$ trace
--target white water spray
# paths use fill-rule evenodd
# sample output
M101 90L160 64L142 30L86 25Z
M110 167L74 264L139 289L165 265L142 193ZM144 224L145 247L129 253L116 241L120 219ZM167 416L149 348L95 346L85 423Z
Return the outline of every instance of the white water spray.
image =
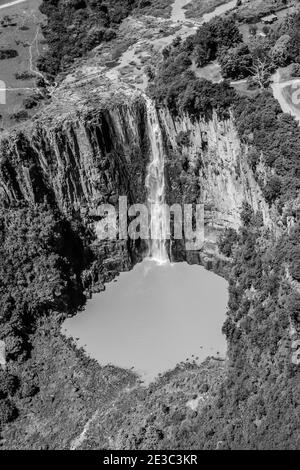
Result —
M164 204L165 200L164 154L162 133L159 122L157 111L154 104L150 99L146 98L147 110L148 133L151 147L151 160L148 168L146 180L147 194L147 200L148 204L151 209L151 236L149 244L149 254L150 258L161 264L168 262L168 257L165 244L166 236L166 216Z

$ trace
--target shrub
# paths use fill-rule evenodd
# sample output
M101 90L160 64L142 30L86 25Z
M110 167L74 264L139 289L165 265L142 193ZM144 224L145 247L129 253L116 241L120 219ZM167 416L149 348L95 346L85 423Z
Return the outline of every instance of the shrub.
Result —
M232 255L232 250L234 246L237 242L238 238L237 232L233 229L231 228L227 228L222 234L219 239L218 242L218 247L221 253L227 257L231 257Z
M17 416L18 415L17 410L14 404L8 399L0 399L0 426L1 426L14 420Z
M38 102L38 100L36 96L31 96L29 97L28 97L23 100L23 104L25 109L31 109L36 106L37 106Z
M290 316L294 323L298 326L300 325L300 294L296 293L295 293L288 295L286 302L286 308L288 311Z
M281 36L271 50L271 57L276 66L280 67L284 67L286 65L291 62L292 56L292 39L288 34Z
M268 181L266 185L263 189L263 193L266 200L269 204L271 204L277 199L280 197L281 193L282 186L280 178L277 176L272 176Z
M221 66L223 78L230 78L234 80L242 79L249 76L251 73L250 69L253 64L253 59L250 53L248 46L241 44L234 48L227 50L221 50L218 55L218 60Z
M188 131L180 131L176 136L176 142L179 147L186 146L187 148L190 144L190 136L191 132L190 130Z
M3 60L10 59L14 58L18 56L18 51L11 49L2 50L4 49L0 50L0 60Z
M26 398L35 396L38 392L39 391L39 387L35 384L32 378L29 380L24 380L22 381L20 389L18 393L21 398Z
M203 66L216 59L219 50L223 48L232 48L242 42L242 37L236 24L234 19L217 17L208 23L199 28L196 34L192 39L193 43L194 53L198 66Z
M20 110L10 115L10 119L13 120L17 121L15 122L20 122L25 120L28 119L29 116L27 111L25 110Z
M5 398L8 396L13 396L18 388L19 382L18 378L15 376L4 371L0 369L0 400L1 398Z
M63 69L65 70L75 59L82 56L88 51L97 46L103 41L109 41L115 37L115 33L114 29L133 9L138 4L138 0L120 0L117 2L110 2L109 7L105 4L96 0L78 0L70 2L66 2L63 0L44 0L40 8L43 14L47 16L47 22L43 28L43 34L47 41L48 45L48 51L38 59L37 65L42 72L46 73L49 78L54 77Z
M28 71L24 71L22 72L18 72L15 74L15 78L18 80L26 80L34 78L36 75Z

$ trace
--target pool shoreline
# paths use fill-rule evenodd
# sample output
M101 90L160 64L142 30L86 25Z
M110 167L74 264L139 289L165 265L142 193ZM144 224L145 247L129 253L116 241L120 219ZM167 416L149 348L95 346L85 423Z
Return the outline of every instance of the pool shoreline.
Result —
M108 283L105 290L89 299L84 310L63 322L61 331L64 336L73 340L78 348L83 348L86 355L96 360L102 367L109 365L133 372L143 381L146 386L168 372L185 363L201 365L209 356L225 360L227 352L226 338L222 333L222 327L226 319L226 309L228 301L228 285L224 279L201 266L184 263L167 263L160 266L152 260L146 259L128 272L120 273L117 282ZM190 308L185 308L188 299ZM219 296L213 295L217 291Z

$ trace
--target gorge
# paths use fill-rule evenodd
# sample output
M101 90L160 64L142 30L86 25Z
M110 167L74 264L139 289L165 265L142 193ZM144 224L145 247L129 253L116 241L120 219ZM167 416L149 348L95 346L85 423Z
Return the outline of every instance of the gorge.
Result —
M160 375L175 368L177 364L187 362L201 364L209 355L223 360L226 353L225 339L221 332L225 317L227 298L227 287L225 281L212 273L205 272L203 268L182 263L171 264L166 262L162 265L148 259L139 264L129 273L121 273L117 280L107 285L104 293L96 294L87 303L85 311L70 319L66 320L62 326L64 335L79 339L75 342L102 365L110 364L132 370L138 374L147 386ZM217 290L218 296L213 295ZM186 307L187 300L190 307Z
M299 129L292 118L283 114L269 89L247 90L246 96L237 94L226 80L219 84L197 79L192 72L190 55L197 53L197 60L203 60L201 49L208 25L196 35L199 20L186 20L182 8L189 2L176 0L168 19L133 11L133 2L124 2L132 15L124 18L107 39L65 69L32 119L1 133L0 151L1 251L1 293L0 340L5 350L5 365L0 371L0 446L9 449L222 449L295 448L299 445L298 421L299 375L299 297L297 195ZM100 208L104 203L117 207L120 196L126 195L130 205L137 203L153 206L151 223L154 235L150 240L99 239L96 229L103 216ZM186 250L186 239L165 241L166 216L162 203L204 205L204 247L200 250ZM241 41L235 21L242 16L242 4L222 20L212 23L212 29L233 47L231 35ZM90 10L94 19L94 3L66 3L59 1L60 14L88 17ZM214 11L221 14L237 5L230 1ZM56 7L46 2L49 18ZM231 33L224 35L223 22ZM207 14L214 16L209 5Z
M161 374L187 359L193 361L200 363L209 356L221 354L220 359L225 357L225 338L221 335L222 326L225 320L226 300L226 283L216 276L183 263L170 264L166 248L167 228L167 219L165 211L165 148L158 113L150 99L146 99L146 111L147 129L150 143L149 148L150 155L145 184L147 204L151 215L151 232L146 253L148 257L128 274L123 273L112 283L107 285L104 293L97 294L87 304L84 313L64 322L63 329L66 335L78 339L80 345L85 344L84 349L102 365L110 363L116 366L132 369L140 374L147 385ZM215 291L219 291L217 299L211 294ZM190 305L186 310L187 299Z

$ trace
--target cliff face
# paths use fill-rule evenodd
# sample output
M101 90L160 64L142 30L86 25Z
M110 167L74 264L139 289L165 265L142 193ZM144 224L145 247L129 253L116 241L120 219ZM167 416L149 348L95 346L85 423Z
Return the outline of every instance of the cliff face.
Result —
M244 201L250 204L255 211L261 211L266 225L271 224L270 212L261 191L247 162L247 147L241 145L232 117L229 121L220 121L215 113L210 122L200 121L193 122L187 115L174 120L166 110L161 113L161 117L171 152L181 158L187 174L196 175L196 182L199 188L200 201L205 204L206 225L216 229L223 229L227 227L238 229L240 225L240 210ZM171 193L183 187L176 175L171 178ZM181 198L185 200L184 191Z
M0 175L1 199L4 204L10 204L16 201L24 200L32 202L41 202L45 199L56 203L63 212L78 211L84 218L96 215L98 205L102 203L116 203L119 195L127 194L129 200L144 200L144 179L148 156L145 129L144 107L140 102L134 101L129 104L125 104L109 109L92 110L88 113L72 116L57 123L39 123L29 130L25 129L15 133L2 141L1 146L2 157Z
M0 185L1 203L5 206L21 200L39 203L47 200L71 217L76 213L87 227L94 229L99 217L99 206L103 203L117 204L119 196L128 195L129 203L146 202L145 182L150 153L150 142L144 97L131 95L119 103L115 101L104 106L85 106L55 119L54 112L49 118L37 120L30 129L20 129L1 141ZM266 226L271 226L273 217L262 196L261 192L247 163L247 148L242 145L236 132L233 119L221 122L215 114L211 121L192 122L186 115L174 120L166 109L161 109L160 120L166 155L166 198L168 203L205 203L205 246L202 252L186 252L184 242L172 243L169 252L174 260L186 260L192 263L200 263L209 268L226 275L227 258L218 253L216 240L221 231L229 226L236 229L241 225L240 212L243 201L247 201L255 211L261 210ZM95 443L99 446L98 420L97 409L103 409L102 398L93 399L97 395L92 387L93 400L89 400L81 415L77 410L82 409L82 396L91 393L80 384L80 393L71 385L79 366L81 372L85 367L71 356L57 333L49 335L54 339L51 350L47 337L41 338L44 325L34 337L33 355L26 367L31 370L38 361L39 376L37 381L41 390L34 399L38 416L46 423L50 422L64 433L63 445L67 448L94 412L97 432ZM97 241L95 230L91 249L96 255L88 269L82 273L83 286L97 290L102 289L104 283L111 280L117 273L130 269L141 256L144 246L122 241ZM65 373L57 378L49 365L55 364L53 350L62 352L63 367L68 369L71 359L75 364L69 380L65 380ZM48 399L50 404L40 410L40 396L49 397L49 387L43 384L44 375L49 376L50 389L60 389L62 382L65 390L62 403ZM216 448L215 440L220 441L217 435L208 440L206 430L211 424L202 424L203 417L208 422L211 415L200 414L194 428L205 434L201 445ZM246 344L250 335L241 336L239 320L231 314L237 337L229 339L230 349ZM137 448L153 436L153 426L143 419L140 432L142 439L139 443L133 439L130 445ZM72 399L72 420L75 424L70 429L58 424L57 413L67 410ZM130 417L136 412L135 402L127 390L127 382L134 379L126 376L124 382ZM46 442L41 430L39 437L33 439L28 432L29 447ZM25 432L31 424L25 421L18 436L19 445L23 445ZM182 447L182 438L175 425L173 434L167 445L176 443L177 435ZM49 445L58 448L61 444L61 432ZM102 371L95 389L103 391ZM57 320L49 320L50 328L57 327ZM193 435L195 449L199 447L199 439ZM231 423L232 417L225 416L223 423ZM98 365L93 364L91 371L93 378ZM127 446L130 439L125 432L123 438ZM249 358L254 349L249 341ZM123 378L114 388L123 387ZM294 360L298 349L294 340ZM125 417L121 395L121 415ZM152 444L155 449L161 443L157 440ZM123 427L119 427L112 435L117 435ZM15 437L8 437L9 442L15 442ZM174 418L180 428L182 421ZM109 374L115 380L115 370ZM149 433L144 437L144 426ZM146 404L148 408L149 398L146 394ZM160 414L159 422L166 418ZM187 409L185 401L181 408ZM43 359L40 365L40 350ZM196 384L192 377L192 388ZM115 413L115 402L111 407ZM211 410L220 409L213 405ZM142 415L138 414L137 424ZM159 423L158 429L165 428ZM25 405L21 401L20 410ZM45 350L48 355L44 361ZM176 401L176 413L179 406Z
M15 132L1 141L0 194L2 204L9 205L17 201L24 200L37 203L45 200L58 206L63 213L78 213L87 226L94 227L99 217L98 212L99 205L104 203L117 204L119 196L127 195L129 204L146 202L145 185L146 173L149 160L149 141L145 101L143 96L133 95L118 103L107 104L99 108L91 106L80 111L76 110L58 119L39 120L30 128ZM269 209L251 170L247 163L247 148L241 145L232 119L222 122L215 114L209 123L202 120L193 122L187 115L174 119L165 108L159 112L167 156L166 167L167 192L166 197L168 203L205 203L205 253L185 253L184 243L172 243L171 257L205 264L205 256L213 258L217 257L216 241L220 231L228 227L236 229L240 226L240 212L243 201L247 201L255 211L261 210L266 226L272 223ZM126 253L126 243L118 242L97 246L101 253L108 254L109 260L115 253Z
M168 202L173 203L203 203L205 210L205 237L204 258L200 256L201 263L207 263L207 256L222 259L216 250L216 242L220 232L226 228L233 228L237 230L241 225L240 214L243 202L247 202L255 211L261 211L266 227L273 224L270 210L264 199L262 192L247 162L247 147L241 144L234 123L233 117L226 121L221 121L215 113L209 122L201 121L192 121L187 115L173 118L165 108L160 114L162 125L164 130L168 155L167 171L168 183ZM183 247L175 243L173 256L189 260L197 263L198 254L192 253L184 253Z
M23 129L10 135L1 141L0 188L1 203L6 206L22 200L33 203L40 203L45 201L58 207L62 213L70 215L78 214L84 225L95 234L95 227L99 218L99 204L117 204L119 196L127 195L129 204L145 201L145 184L146 172L149 156L144 103L138 97L118 104L74 112L62 117L40 120L29 129ZM103 280L109 280L121 271L130 269L136 257L144 248L140 245L117 240L99 242L95 239L92 248L98 260L91 269L92 280L86 279L86 285L92 285L96 289L101 289Z

